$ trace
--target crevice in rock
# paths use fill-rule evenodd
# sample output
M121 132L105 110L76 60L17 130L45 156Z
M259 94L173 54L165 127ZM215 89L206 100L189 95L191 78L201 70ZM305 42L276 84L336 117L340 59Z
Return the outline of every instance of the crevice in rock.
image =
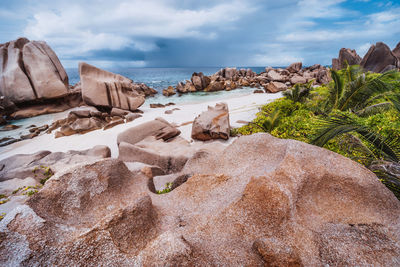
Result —
M120 91L122 91L122 89L123 88L119 88L116 82L114 82L114 87L115 85L118 100L119 106L120 107L122 107L121 102L120 95ZM122 87L122 85L120 86Z
M26 76L31 86L31 87L36 99L38 99L39 98L36 90L32 81L30 77L30 73L29 72L25 67L23 59L23 47L19 49L18 64L21 69Z
M104 82L106 89L107 99L109 107L110 106L112 105L111 99L110 90L109 86L107 82Z
M1 49L3 50L3 54L2 58L3 58L2 70L4 71L8 62L8 43L5 44L5 45L0 48Z

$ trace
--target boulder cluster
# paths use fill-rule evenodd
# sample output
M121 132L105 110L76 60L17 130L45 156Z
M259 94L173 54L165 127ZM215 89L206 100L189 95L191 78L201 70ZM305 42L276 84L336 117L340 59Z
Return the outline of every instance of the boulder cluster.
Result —
M69 85L67 73L52 49L44 41L30 41L25 38L21 38L0 45L0 124L5 124L4 115L9 119L19 119L63 111L77 106L86 105L110 109L114 107L133 111L143 104L145 97L154 95L158 92L142 83L136 83L125 77L102 70L85 63L80 63L79 70L81 81L75 85Z
M139 129L134 127L119 137L120 154L118 159L109 158L109 150L105 147L98 147L91 151L62 153L43 152L32 155L21 155L1 161L0 177L3 184L12 184L12 171L25 181L38 164L54 167L57 158L61 164L69 164L68 168L54 169L54 174L30 196L23 195L24 189L17 190L15 200L21 194L25 198L0 221L0 265L7 266L279 266L398 266L400 262L400 204L393 194L381 183L374 174L359 164L333 152L297 141L278 139L264 133L240 137L227 147L215 143L204 143L200 148L183 141L167 121L157 120ZM161 183L168 186L162 190Z
M368 51L362 59L355 50L353 50L346 48L342 48L339 52L339 57L332 59L332 68L336 70L342 69L346 64L353 65L360 65L364 70L379 73L383 73L390 70L400 68L400 43L391 51L389 47L384 42L379 42L370 47Z
M46 133L50 133L55 130L58 129L55 133L55 138L77 134L83 134L94 130L101 129L106 130L111 128L117 125L132 121L143 116L138 113L135 113L120 109L114 107L109 113L105 112L99 112L96 108L92 107L90 109L78 110L70 111L67 118L58 120L52 123L48 129L47 129Z
M256 92L263 92L274 93L285 90L297 83L305 83L313 80L313 84L324 84L330 81L329 72L327 68L318 64L309 67L303 68L301 62L292 63L287 69L267 67L265 71L258 74L249 69L225 68L210 76L206 76L202 72L198 73L193 73L191 79L178 83L175 87L169 86L167 89L163 90L163 95L168 96L175 95L176 93L181 94L200 91L204 92L223 91L229 91L237 88L248 87L260 88Z

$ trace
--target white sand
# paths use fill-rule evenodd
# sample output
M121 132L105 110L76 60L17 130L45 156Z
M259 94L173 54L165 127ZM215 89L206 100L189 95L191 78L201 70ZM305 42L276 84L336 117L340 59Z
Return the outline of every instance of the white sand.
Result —
M232 127L238 127L244 125L236 122L239 120L250 121L255 118L255 115L258 111L260 106L278 98L282 97L281 93L275 94L250 94L228 98L221 101L210 101L194 104L185 104L169 106L164 108L157 108L141 107L143 117L137 119L131 122L119 125L107 130L98 130L87 133L83 135L78 134L66 137L54 139L54 132L51 134L43 134L30 140L25 140L0 148L0 160L16 154L29 154L44 150L48 150L54 152L65 152L69 150L82 150L91 148L97 145L106 145L110 147L112 153L112 157L118 157L118 149L116 141L118 134L129 128L145 122L150 121L158 117L161 117L172 123L179 125L186 122L193 121L195 117L203 111L207 110L207 106L213 106L219 102L224 102L228 104L230 116L230 123ZM188 140L192 140L190 136L192 124L179 127L182 137ZM175 111L171 114L164 114L165 111L174 108L179 108L180 110Z

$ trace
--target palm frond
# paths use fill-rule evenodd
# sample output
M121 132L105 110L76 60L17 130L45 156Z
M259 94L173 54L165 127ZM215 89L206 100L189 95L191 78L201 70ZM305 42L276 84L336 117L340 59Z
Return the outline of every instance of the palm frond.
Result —
M400 94L393 94L387 97L387 98L392 104L395 109L400 113Z
M382 102L384 103L380 103L366 107L363 109L355 113L359 116L362 117L368 117L377 114L382 113L391 109L393 105L392 104L391 102Z
M391 71L389 71L374 78L369 80L367 80L364 73L360 75L357 79L352 82L347 83L342 98L340 102L339 110L346 110L350 108L357 109L362 108L370 97L380 93L389 92L393 90L393 85L385 81L386 76L390 75Z
M274 109L269 115L265 114L266 116L265 120L264 120L260 123L258 123L250 122L250 125L254 126L260 129L261 131L266 132L270 132L279 125L281 117L280 111L278 109Z
M331 69L331 75L333 82L334 82L332 87L330 87L329 98L328 100L333 109L336 109L337 107L338 102L343 90L344 84L344 82L342 78L336 70Z
M367 142L371 146L371 150L376 158L382 158L396 162L399 161L400 155L400 141L398 137L390 137L386 138L381 136L380 134L365 126L360 124L356 120L345 115L334 115L333 117L319 120L319 132L316 137L312 142L313 145L323 146L330 140L335 137L345 133L355 132L359 134L364 142Z

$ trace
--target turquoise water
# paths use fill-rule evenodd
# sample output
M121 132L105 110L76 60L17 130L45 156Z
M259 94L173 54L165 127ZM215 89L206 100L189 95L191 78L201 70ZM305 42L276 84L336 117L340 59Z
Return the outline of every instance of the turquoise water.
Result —
M169 86L175 86L181 81L190 80L192 73L197 72L202 72L206 75L211 75L215 73L221 69L220 67L193 67L191 68L111 68L106 70L122 75L131 79L135 82L140 83L144 83L160 92ZM68 74L70 84L72 85L76 83L80 80L79 73L77 68L68 68L66 70ZM260 73L266 69L263 67L237 67L237 69L245 68L244 69L250 68L255 72Z

